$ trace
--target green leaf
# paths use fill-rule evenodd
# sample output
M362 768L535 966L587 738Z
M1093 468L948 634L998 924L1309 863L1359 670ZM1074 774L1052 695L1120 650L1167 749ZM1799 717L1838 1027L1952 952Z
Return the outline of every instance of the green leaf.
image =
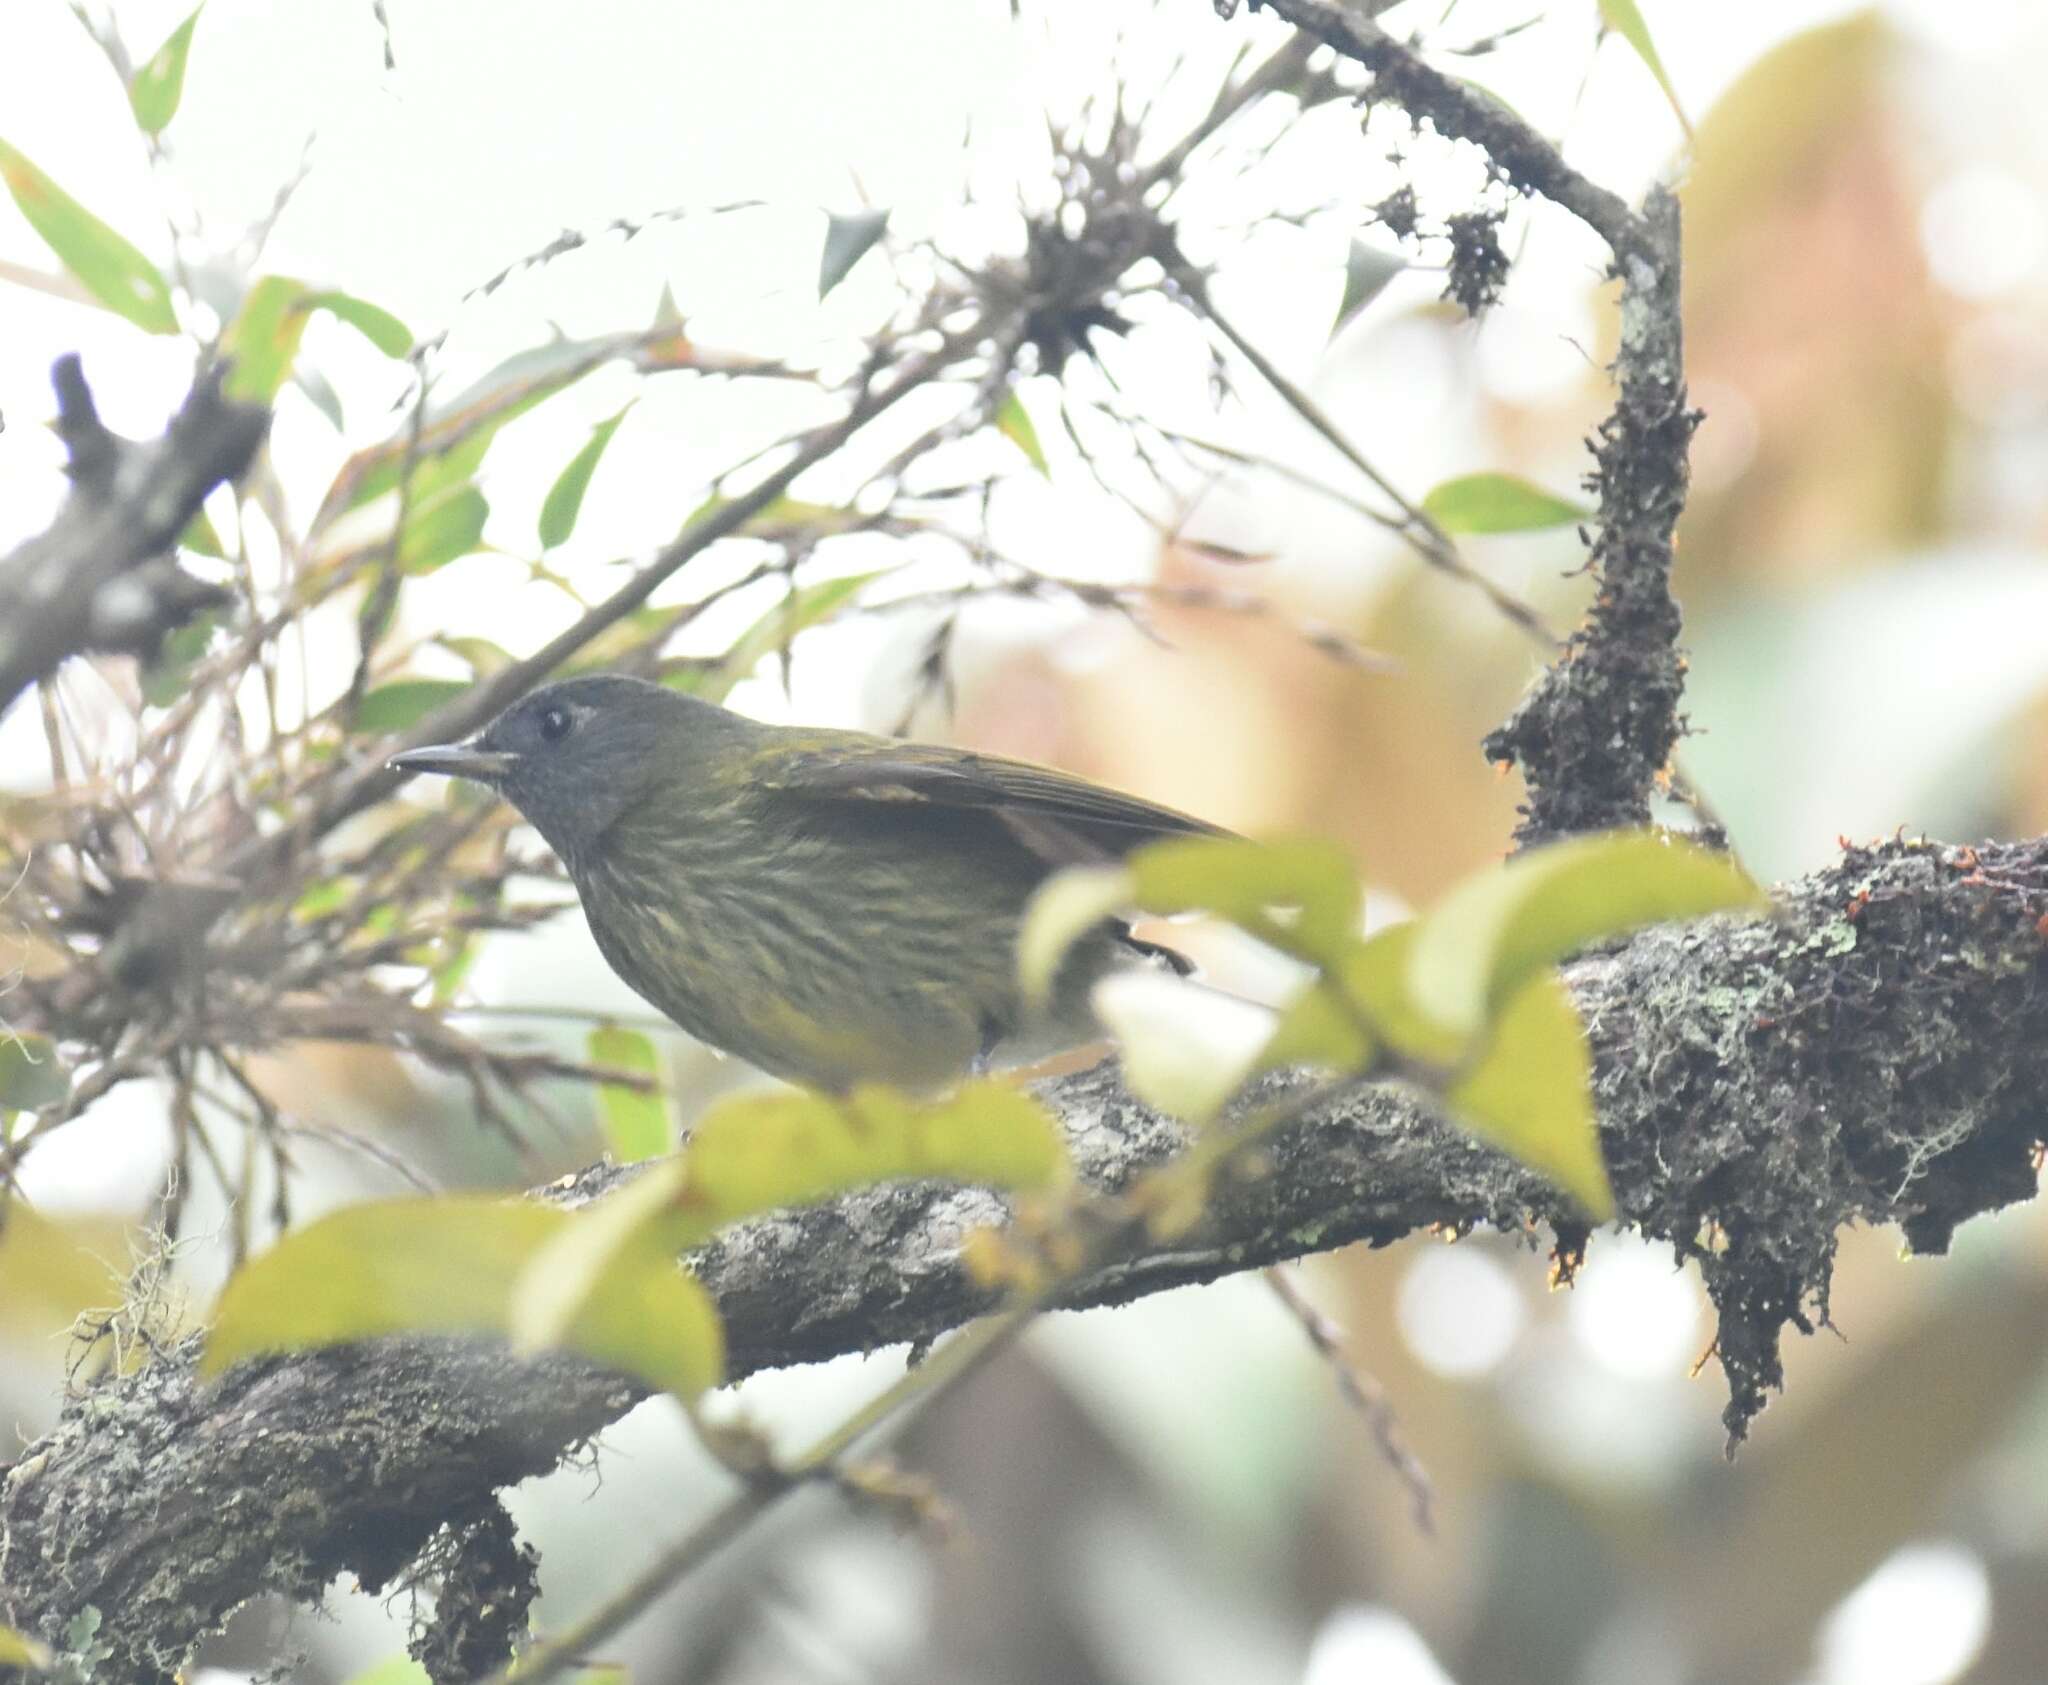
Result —
M239 310L222 335L221 353L233 362L224 388L229 397L253 403L270 403L283 385L304 334L308 291L302 282L279 275L258 279L247 291Z
M443 705L473 688L469 680L401 679L371 689L363 698L355 718L355 729L362 732L384 734L407 730Z
M286 1237L231 1278L220 1300L199 1366L209 1377L246 1358L406 1333L509 1334L513 1284L534 1259L583 1216L518 1200L465 1195L375 1202L346 1208ZM668 1257L661 1264L605 1281L562 1344L578 1353L691 1396L716 1382L722 1367L722 1333L708 1295Z
M1606 25L1624 38L1635 51L1649 70L1664 94L1688 141L1695 139L1694 132L1650 35L1647 25L1635 0L1599 0L1600 13Z
M25 1670L38 1671L46 1670L53 1666L54 1658L47 1647L6 1626L0 1626L0 1665L18 1667Z
M1072 947L1105 920L1135 904L1135 878L1126 866L1079 866L1059 872L1042 884L1027 904L1018 942L1019 983L1027 1000L1042 1007L1050 998L1061 966Z
M374 305L337 291L315 291L295 279L272 275L254 282L222 338L222 352L235 361L225 388L230 396L254 402L271 402L290 374L311 311L321 309L354 326L389 356L404 356L411 348L411 334L404 324Z
M208 653L214 633L221 623L222 614L208 610L170 632L163 640L155 656L139 673L139 691L145 704L152 707L168 707L185 693L193 670Z
M1576 524L1594 514L1589 507L1557 496L1520 477L1502 473L1478 473L1447 480L1434 488L1422 499L1422 507L1446 533L1491 534L1540 530Z
M568 1212L482 1194L372 1202L345 1208L285 1237L234 1274L221 1295L199 1367L203 1376L217 1375L241 1359L269 1353L306 1350L398 1333L503 1333L510 1285L523 1265L569 1221Z
M146 134L159 134L175 116L182 95L187 59L193 32L203 7L203 0L158 48L157 52L133 73L128 90L132 108L138 125Z
M83 1311L119 1305L122 1297L121 1281L97 1251L114 1238L103 1225L60 1223L44 1217L18 1200L0 1200L0 1323L42 1337L69 1325Z
M226 560L224 546L206 511L202 507L194 515L177 542L180 547L211 559Z
M1408 984L1411 955L1420 924L1412 920L1386 928L1336 958L1328 973L1329 984L1340 991L1350 1010L1363 1018L1386 1048L1410 1062L1447 1069L1465 1055L1470 1038L1439 1023L1423 1012L1410 995Z
M829 214L827 232L821 255L819 275L819 296L821 300L837 286L865 254L879 241L886 229L890 214L887 210L865 210L848 214Z
M1362 1017L1329 981L1320 979L1301 990L1287 1006L1258 1059L1259 1069L1278 1069L1301 1064L1341 1073L1362 1073L1372 1065L1377 1049Z
M597 425L589 438L561 472L548 491L539 515L538 531L544 549L554 549L571 536L592 475L622 421L632 406L628 405L613 416Z
M934 1178L1019 1191L1047 1189L1067 1176L1067 1159L1058 1125L1035 1100L1006 1083L971 1080L942 1100L918 1101L886 1088L865 1086L844 1097L798 1092L734 1096L716 1105L696 1124L681 1161L687 1171L670 1240L678 1247L692 1245L726 1224L773 1209L813 1203L853 1187L900 1178Z
M403 466L410 460L415 498L422 498L473 477L500 430L548 398L557 395L603 364L623 356L645 363L642 335L626 333L590 340L564 340L513 354L450 401L429 406L426 422L416 443L409 425L399 428L395 436L352 456L329 487L313 525L319 531L343 511L355 508L395 489Z
M489 678L513 664L514 658L503 647L491 640L480 637L444 634L434 641L463 660L478 679Z
M1355 238L1351 241L1347 258L1344 291L1329 334L1332 339L1371 302L1407 265L1404 259Z
M1592 942L1659 922L1730 910L1760 910L1769 904L1761 889L1728 857L1655 831L1625 829L1552 844L1465 880L1419 923L1408 967L1407 987L1422 1013L1466 1036L1476 1031L1537 972Z
M787 649L801 632L825 622L856 597L863 588L890 570L880 569L826 579L790 589L735 640L723 655L709 663L692 659L676 662L660 674L661 683L707 700L722 701L738 683L751 676L765 659Z
M304 300L304 308L324 310L356 330L388 357L396 359L408 356L415 342L409 328L392 314L371 303L340 291L325 290L311 293Z
M1297 838L1257 842L1233 837L1189 837L1151 844L1129 858L1139 908L1162 917L1203 909L1227 919L1286 952L1320 963L1356 942L1362 914L1362 895L1355 869L1343 847L1325 838ZM1292 919L1274 916L1279 908L1296 909Z
M133 245L78 204L14 147L0 140L0 173L23 216L77 279L105 306L151 333L176 333L178 326L167 283L156 267Z
M734 535L773 538L821 539L854 531L868 524L858 511L849 508L811 503L786 497L777 497L734 528ZM713 495L695 509L683 525L685 531L713 517L735 500L723 495Z
M412 576L431 572L462 556L482 549L482 535L489 513L489 503L478 486L465 482L440 491L409 511L397 543L396 560L399 571Z
M1498 1017L1480 1060L1448 1086L1442 1096L1452 1115L1472 1133L1554 1180L1577 1200L1597 1222L1613 1217L1614 1203L1595 1122L1591 1058L1580 1017L1561 978L1551 973L1528 978Z
M598 1093L600 1115L611 1155L621 1163L637 1162L667 1152L673 1144L668 1112L659 1087L661 1071L656 1049L650 1038L641 1032L605 1025L591 1032L586 1055L591 1064L644 1076L656 1084L652 1093L615 1083L601 1083Z
M1036 429L1017 391L1013 389L1007 392L994 417L994 424L998 432L1017 446L1040 475L1050 478L1050 470Z
M32 1111L63 1102L70 1093L70 1075L57 1057L52 1042L44 1036L14 1034L0 1027L0 1111Z
M622 1228L608 1207L637 1189L630 1188L575 1217L521 1274L510 1303L509 1328L516 1348L527 1352L560 1346L668 1391L687 1404L722 1380L724 1364L724 1331L714 1303L700 1282L683 1270L655 1227ZM524 1308L529 1291L542 1296L539 1311Z
M387 1659L351 1676L345 1685L431 1685L428 1675L422 1665L408 1656L401 1655Z
M887 1088L864 1087L843 1098L798 1091L732 1097L713 1107L696 1125L681 1157L656 1166L584 1212L524 1270L511 1301L514 1339L528 1349L558 1343L574 1333L578 1350L603 1343L607 1361L645 1375L626 1360L633 1331L623 1317L638 1295L652 1291L661 1266L674 1273L673 1258L729 1224L773 1210L818 1202L848 1189L891 1179L934 1178L1023 1191L1052 1188L1069 1173L1058 1125L1033 1099L1007 1084L981 1080L937 1101L916 1101Z

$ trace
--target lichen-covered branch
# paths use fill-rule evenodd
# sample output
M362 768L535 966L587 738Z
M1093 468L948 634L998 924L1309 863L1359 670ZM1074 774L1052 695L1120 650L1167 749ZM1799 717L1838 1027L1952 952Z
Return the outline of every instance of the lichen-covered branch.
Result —
M179 570L172 548L212 489L244 471L267 432L269 411L224 397L219 366L202 373L162 438L145 444L118 438L101 422L77 357L67 354L52 369L58 404L57 428L69 453L70 492L51 526L0 561L0 715L27 688L74 654L93 650L149 655L167 632L223 597L218 589Z
M1847 1223L1896 1224L1916 1250L1940 1251L1959 1221L2034 1194L2048 1097L2048 843L1964 849L1900 842L1849 856L1785 891L1781 918L1655 930L1567 972L1593 1041L1603 1138L1623 1219L1698 1266L1716 1308L1735 1439L1778 1384L1781 1333L1824 1323L1836 1233ZM60 1426L0 1474L0 1618L61 1644L68 1621L90 1604L113 1678L159 1681L242 1601L266 1591L307 1598L344 1568L372 1587L387 1583L452 1516L476 1516L492 1490L548 1469L631 1406L633 1388L566 1360L529 1365L477 1344L407 1340L248 1365L209 1390L193 1382L188 1347L74 1401ZM1219 1187L1195 1232L1120 1256L1074 1286L1068 1303L1106 1304L1357 1241L1382 1245L1421 1228L1486 1226L1555 1240L1568 1264L1588 1241L1581 1219L1540 1181L1437 1121L1413 1095L1374 1085L1275 1136L1254 1169ZM990 1307L961 1264L962 1237L1003 1210L982 1191L894 1185L732 1230L697 1260L728 1321L734 1375L934 1337ZM1087 1182L1118 1189L1179 1150L1180 1127L1132 1101L1106 1067L1049 1086ZM582 1199L619 1179L597 1169L548 1197Z

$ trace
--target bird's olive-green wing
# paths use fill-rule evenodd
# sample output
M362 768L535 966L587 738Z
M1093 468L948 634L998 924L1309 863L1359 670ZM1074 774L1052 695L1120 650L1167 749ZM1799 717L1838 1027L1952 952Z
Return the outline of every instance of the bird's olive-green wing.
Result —
M1021 843L1052 865L1117 858L1149 842L1177 836L1217 836L1229 834L1214 824L1047 767L971 751L849 735L813 749L782 750L761 782L794 799L931 807L938 810L981 811L1002 822Z

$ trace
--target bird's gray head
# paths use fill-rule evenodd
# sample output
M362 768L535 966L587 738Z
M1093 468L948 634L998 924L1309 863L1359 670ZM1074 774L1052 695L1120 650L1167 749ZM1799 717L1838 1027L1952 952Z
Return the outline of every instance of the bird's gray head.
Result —
M601 673L546 685L509 707L480 732L462 743L413 749L391 758L395 770L460 776L488 785L513 803L573 871L590 858L606 832L664 768L685 773L690 750L732 718L724 710L636 678Z

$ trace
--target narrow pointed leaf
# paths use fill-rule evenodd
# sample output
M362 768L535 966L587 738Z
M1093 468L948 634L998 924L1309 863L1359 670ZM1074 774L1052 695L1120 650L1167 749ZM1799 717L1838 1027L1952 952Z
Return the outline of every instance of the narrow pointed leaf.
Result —
M466 482L434 495L410 512L397 546L397 565L401 572L412 575L424 574L482 548L482 533L490 512L488 502L480 488Z
M588 439L559 474L545 497L538 519L539 535L544 549L554 549L571 536L594 471L622 421L631 407L630 403L613 416L597 425Z
M1422 509L1449 533L1493 534L1540 530L1572 525L1589 518L1594 513L1588 506L1562 498L1518 476L1502 473L1478 473L1448 480L1433 488L1422 500Z
M830 214L819 269L819 298L823 298L837 286L858 262L881 238L887 227L890 214L887 210L865 210L848 214Z
M1386 252L1355 237L1351 242L1347 258L1344 290L1331 330L1332 338L1346 326L1407 267L1406 261L1396 254Z
M193 32L204 5L195 8L143 65L133 73L128 92L138 126L151 136L162 131L176 114L182 95L187 61Z
M1769 905L1766 896L1728 857L1654 831L1612 831L1532 850L1502 867L1469 877L1419 923L1409 960L1407 986L1418 1008L1448 1029L1470 1036L1520 989L1529 976L1597 940L1619 936L1646 925L1727 910L1759 910Z
M100 303L151 333L175 333L178 326L168 286L162 274L140 250L66 194L32 162L5 141L0 141L0 176L27 221L77 279Z
M224 387L228 396L248 402L269 403L281 389L303 338L308 292L303 283L280 275L258 279L248 290L237 313L222 335L221 352L232 364Z
M1017 446L1040 475L1050 478L1050 470L1036 429L1017 391L1011 390L1005 396L995 413L994 424L998 432Z
M355 329L387 356L395 359L407 356L413 348L414 340L409 328L391 313L367 301L339 291L328 290L311 293L305 301L305 308L323 310Z
M599 1112L610 1154L621 1163L637 1162L668 1151L673 1143L667 1107L658 1088L661 1072L656 1048L650 1038L639 1031L605 1025L590 1033L585 1054L592 1065L642 1075L658 1085L652 1092L614 1083L602 1083L598 1090Z
M1636 0L1599 0L1601 15L1607 26L1624 38L1650 71L1663 93L1688 140L1695 138L1693 129L1659 55Z
M471 689L469 681L422 678L397 680L372 689L364 696L355 718L355 728L363 732L384 734L407 730L438 708Z

